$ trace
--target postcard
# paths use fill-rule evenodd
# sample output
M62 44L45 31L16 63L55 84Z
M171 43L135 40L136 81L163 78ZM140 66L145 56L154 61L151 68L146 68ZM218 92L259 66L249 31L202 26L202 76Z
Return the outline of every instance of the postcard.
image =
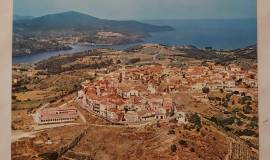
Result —
M154 159L167 160L258 160L260 151L259 110L258 50L257 7L255 0L222 1L214 0L171 0L167 1L155 0L116 0L112 1L56 0L39 1L35 0L13 0L11 103L11 160L128 160ZM268 125L268 119L263 119L264 123Z

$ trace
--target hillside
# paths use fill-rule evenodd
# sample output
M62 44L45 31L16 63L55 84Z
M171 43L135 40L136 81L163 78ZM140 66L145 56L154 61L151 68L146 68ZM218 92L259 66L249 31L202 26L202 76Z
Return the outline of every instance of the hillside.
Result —
M143 23L135 21L125 21L109 20L101 19L85 14L73 11L68 11L70 12L66 12L55 14L51 14L21 21L14 21L14 31L19 33L19 31L23 32L28 31L26 32L45 31L43 32L50 31L59 31L57 30L64 31L87 31L92 32L101 31L126 32L130 33L131 32L138 32L143 33L163 31L169 31L174 29L168 26L157 26Z
M98 18L85 14L73 11L66 12L55 14L51 14L39 17L26 17L14 15L13 32L14 30L13 39L13 56L23 55L62 50L71 49L70 44L76 44L80 43L85 44L96 44L115 45L135 43L142 42L143 38L148 37L150 32L170 31L174 28L167 26L159 26L133 21L127 21L107 20Z

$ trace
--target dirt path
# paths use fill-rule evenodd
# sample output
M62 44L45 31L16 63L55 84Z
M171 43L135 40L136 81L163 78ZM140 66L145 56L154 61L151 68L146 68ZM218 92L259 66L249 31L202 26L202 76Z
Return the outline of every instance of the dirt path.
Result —
M12 137L11 135L12 142L18 141L19 140L23 138L30 138L35 137L35 134L43 131L46 129L48 129L60 127L74 125L81 125L78 123L64 123L66 124L62 123L64 124L54 124L38 126L34 126L34 130L32 131L28 131L28 132L21 130L12 130Z
M33 127L33 131L28 131L28 132L21 130L12 130L12 137L11 135L12 142L14 142L20 140L22 138L30 138L35 137L35 134L43 131L47 129L49 129L61 127L68 126L81 125L81 123L63 123L59 124L55 124L41 125L34 125ZM86 123L86 121L84 117L83 119L81 119L85 122L83 123Z
M78 114L81 119L85 125L87 123L86 119L80 111L78 111Z
M15 142L22 138L30 138L35 137L34 133L35 134L39 132L41 131L24 132L26 131L18 130L14 130L16 131L12 131L11 141L14 142Z

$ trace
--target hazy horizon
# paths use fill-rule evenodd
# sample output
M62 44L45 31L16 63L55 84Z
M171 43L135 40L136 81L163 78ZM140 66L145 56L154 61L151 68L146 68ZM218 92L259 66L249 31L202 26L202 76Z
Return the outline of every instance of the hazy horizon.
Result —
M258 18L256 17L247 17L237 18L231 17L233 18L182 18L166 19L162 18L150 19L117 19L103 18L101 19L116 20L131 20L148 21L170 21L187 20L254 20ZM100 18L100 17L87 13L82 12L74 10L70 10L68 11L57 12L51 13L47 13L43 15L38 16L26 15L22 15L14 13L13 12L13 16L28 17L35 18L44 16L54 14L58 14L68 12L76 12L89 15L90 16L97 17L95 18Z
M133 20L174 20L197 19L256 19L256 0L229 0L225 1L215 0L169 0L165 1L159 0L139 0L135 1L131 0L112 0L114 1L96 0L91 1L83 0L49 0L45 1L29 0L14 0L14 15L38 17L43 15L52 14L70 11L74 11L84 13L96 17L104 19Z
M254 20L258 18L256 17L244 17L242 18L191 18L187 19L189 18L167 19L161 19L163 18L159 19L158 18L154 19L115 19L103 18L101 19L116 20L130 20L147 21L177 21L194 20ZM26 15L22 15L14 13L13 12L13 16L27 17L34 18L40 17L52 14L57 14L66 12L70 12L72 11L81 13L86 14L90 16L96 17L97 18L101 18L99 17L88 13L84 13L79 11L72 10L68 10L70 11L65 11L52 13L48 13L43 15L37 16Z

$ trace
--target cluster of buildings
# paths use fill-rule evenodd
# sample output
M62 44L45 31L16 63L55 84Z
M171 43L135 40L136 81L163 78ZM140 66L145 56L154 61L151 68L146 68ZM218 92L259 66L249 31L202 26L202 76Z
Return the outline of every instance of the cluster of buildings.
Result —
M238 82L250 84L250 87L257 87L256 71L245 71L233 64L227 66L217 65L213 63L209 63L205 66L193 66L182 68L167 67L160 65L151 65L139 67L125 68L100 76L93 82L87 81L82 84L83 90L79 91L78 95L79 99L82 99L83 104L88 110L97 114L111 121L116 122L131 123L146 122L154 120L164 120L174 116L182 123L186 123L186 118L185 114L187 113L186 107L180 106L175 104L172 97L172 93L187 91L196 100L207 103L207 94L202 92L203 87L207 87L211 90L218 90L222 89L227 90L235 90Z
M94 112L107 119L114 122L133 123L145 121L150 121L158 119L166 119L173 115L175 108L172 98L169 93L174 90L169 84L165 84L159 87L157 84L161 83L165 77L161 77L164 67L160 66L153 66L149 67L143 67L126 69L122 69L108 74L103 76L99 79L93 83L86 82L81 85L85 88L78 93L79 98L83 100L84 104L90 111Z
M95 82L86 81L82 83L83 89L78 92L78 98L82 100L83 106L88 110L113 122L130 123L147 122L155 120L166 120L172 117L177 119L179 123L187 123L187 116L188 111L187 106L180 105L175 103L172 97L172 93L182 92L184 91L192 97L195 101L199 101L204 103L208 103L208 98L207 93L201 92L205 86L211 90L220 90L220 89L233 91L238 90L244 90L243 86L257 88L257 82L256 71L251 70L247 71L240 68L233 64L226 66L217 65L209 63L205 66L192 66L184 68L179 68L167 67L160 65L154 65L139 67L125 68L100 76ZM75 121L78 117L78 110L74 107L69 107L47 108L38 109L34 117L34 121L38 124L45 124L69 122Z
M243 70L239 67L233 64L226 66L218 65L211 63L204 66L191 66L184 68L167 67L160 65L151 65L139 67L125 68L106 74L99 76L94 82L86 81L82 83L82 90L78 91L78 97L85 109L113 122L122 123L137 123L148 122L156 120L167 120L171 118L177 118L179 123L187 123L188 106L175 103L172 97L173 93L181 92L185 92L191 96L195 101L199 101L203 103L208 103L208 97L207 93L203 93L203 88L207 87L210 90L225 90L234 91L244 89L243 87L257 87L257 82L256 71L248 70ZM78 110L74 107L60 107L56 108L43 108L38 110L33 118L37 124L44 124L68 122L75 121L78 117Z
M231 64L227 66L217 65L211 63L207 66L190 67L185 73L184 71L185 77L189 82L193 90L200 90L204 87L208 87L210 89L215 90L224 89L228 90L232 90L236 89L236 82L240 81L251 87L257 87L257 82L256 71L251 71L243 70L239 67L234 64Z

